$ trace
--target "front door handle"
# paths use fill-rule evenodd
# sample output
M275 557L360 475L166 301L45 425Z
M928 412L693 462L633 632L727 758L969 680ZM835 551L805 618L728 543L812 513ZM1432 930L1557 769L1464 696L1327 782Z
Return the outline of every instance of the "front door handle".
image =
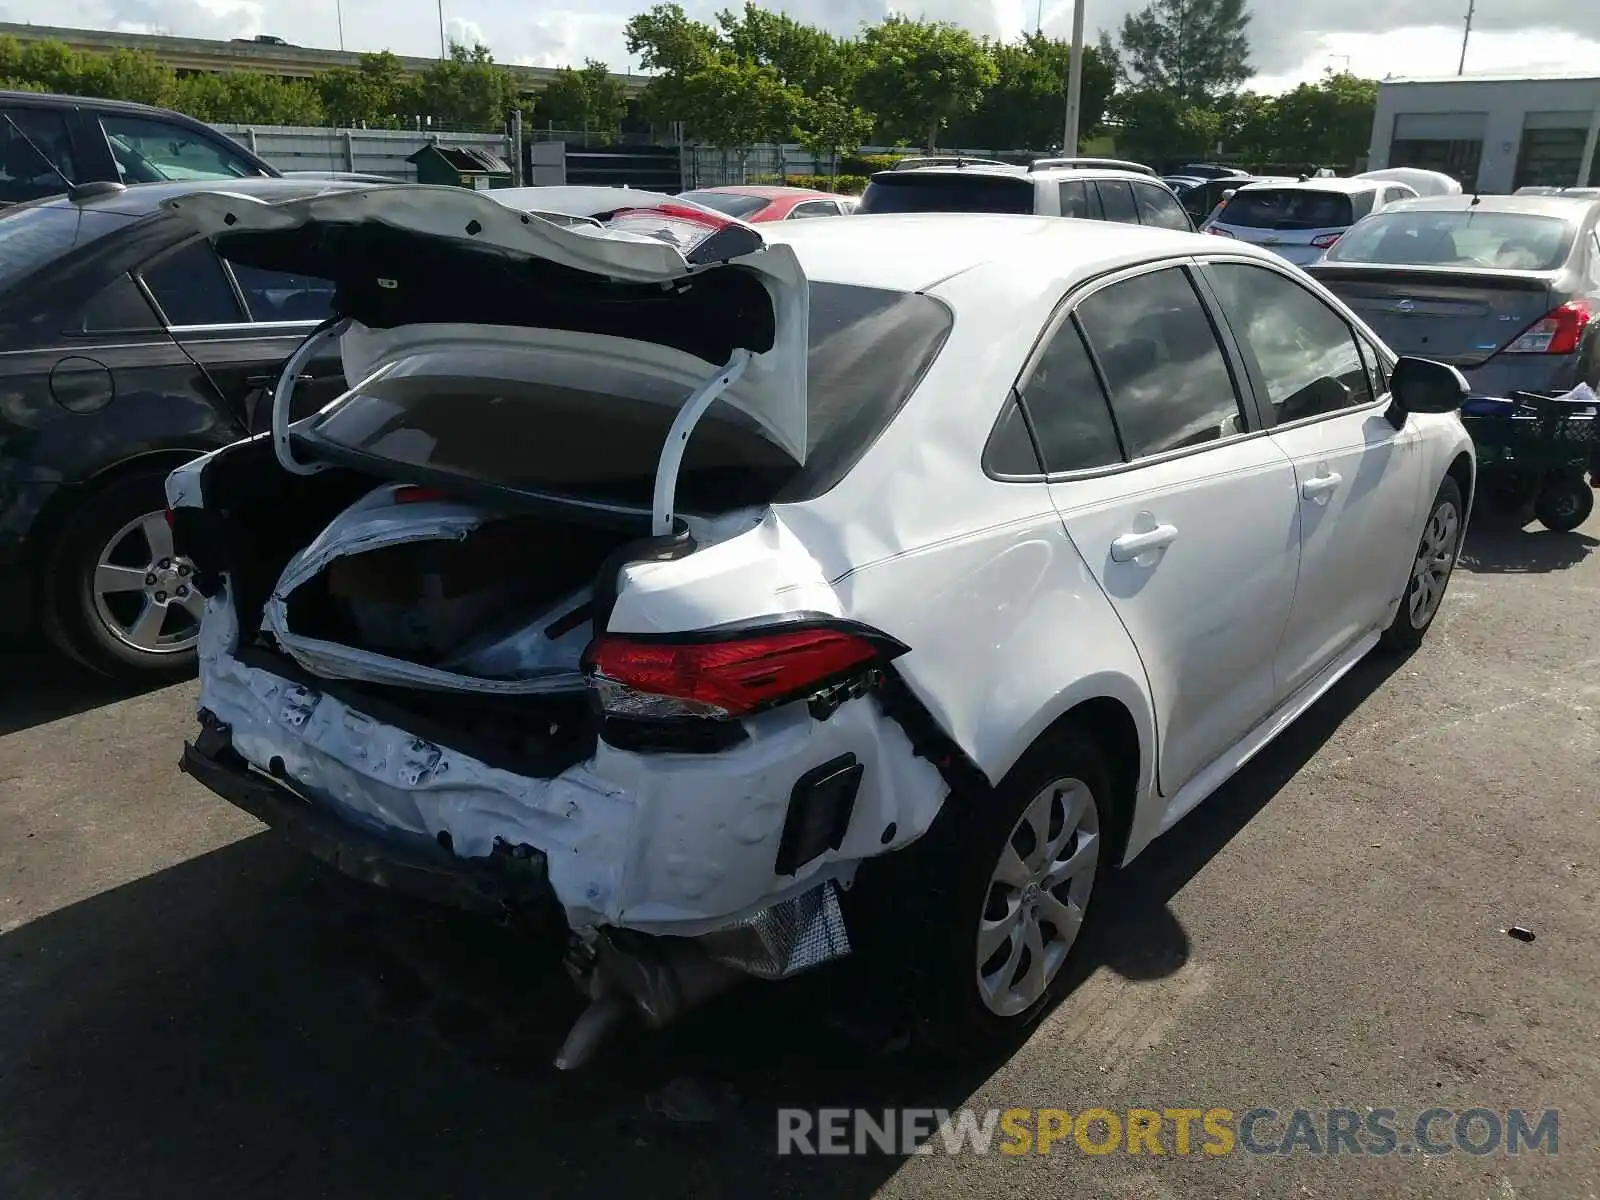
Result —
M1174 542L1178 534L1177 528L1169 524L1160 524L1147 531L1130 533L1119 536L1111 544L1111 558L1118 562L1129 562L1153 551L1164 549Z
M1325 471L1305 481L1302 485L1302 494L1305 499L1324 505L1342 482L1342 476L1337 473L1329 473Z

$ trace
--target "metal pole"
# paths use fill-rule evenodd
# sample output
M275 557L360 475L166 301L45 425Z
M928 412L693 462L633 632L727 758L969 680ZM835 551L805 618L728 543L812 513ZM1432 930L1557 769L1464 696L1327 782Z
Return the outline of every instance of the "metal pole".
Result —
M1085 0L1074 0L1071 55L1066 100L1066 111L1062 153L1066 156L1076 156L1078 152L1084 46Z
M345 41L342 18L342 0L336 0L336 15L337 19L339 47L342 53L345 49Z
M1475 0L1470 0L1465 20L1465 27L1458 67L1458 76L1464 74L1465 61L1475 10Z
M441 60L448 58L448 53L445 28L445 21L443 5L443 0L438 0L438 15L441 55Z

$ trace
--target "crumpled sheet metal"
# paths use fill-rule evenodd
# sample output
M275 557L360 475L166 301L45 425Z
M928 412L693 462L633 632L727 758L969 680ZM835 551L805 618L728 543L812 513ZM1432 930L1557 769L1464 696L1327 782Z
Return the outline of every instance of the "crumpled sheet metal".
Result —
M849 954L850 944L834 881L828 879L822 886L789 898L725 928L703 935L698 943L713 961L733 967L760 979L780 980Z

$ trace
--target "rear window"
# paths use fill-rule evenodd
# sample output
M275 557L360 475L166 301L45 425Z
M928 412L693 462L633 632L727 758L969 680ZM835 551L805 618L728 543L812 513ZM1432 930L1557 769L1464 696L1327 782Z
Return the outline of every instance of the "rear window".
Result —
M1034 206L1034 188L1032 179L978 173L934 172L906 172L899 174L889 173L874 177L865 191L857 211L862 214L887 213L950 212L1012 214L1032 214Z
M1405 211L1375 214L1355 227L1327 253L1326 261L1402 265L1494 268L1506 270L1553 271L1569 258L1577 227L1559 218L1522 213L1474 211Z
M1231 199L1217 219L1218 223L1231 226L1277 230L1343 228L1353 224L1355 218L1351 197L1343 193L1300 188L1241 190Z
M39 207L19 207L0 213L0 285L7 285L37 271L70 252L80 249L126 225L133 219L127 215L83 208L76 205L46 205Z
M313 432L337 445L411 466L525 490L572 495L642 508L650 505L656 464L683 391L665 383L654 394L627 398L597 389L593 379L534 382L484 370L470 375L446 375L435 356L420 355L371 381L318 420ZM698 425L686 448L678 494L681 508L705 512L820 495L835 484L893 419L938 353L952 324L948 308L929 297L887 290L814 282L810 286L808 378L808 460L800 470L743 413L715 404Z
M767 197L710 191L688 191L680 194L679 198L711 209L737 219L748 218L769 205L771 201Z

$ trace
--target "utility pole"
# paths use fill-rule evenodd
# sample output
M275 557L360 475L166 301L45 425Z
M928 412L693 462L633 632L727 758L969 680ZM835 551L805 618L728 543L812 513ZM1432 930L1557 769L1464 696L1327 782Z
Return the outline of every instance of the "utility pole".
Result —
M1065 123L1062 154L1071 158L1078 153L1084 45L1085 0L1074 0L1071 55L1067 87Z
M338 32L339 47L342 53L345 49L345 41L342 18L342 0L336 0L336 13Z
M1465 28L1458 67L1458 76L1463 75L1466 55L1475 11L1475 0L1469 0L1468 8L1465 20Z
M441 60L448 58L448 53L445 28L445 20L443 6L443 0L438 0L438 13Z

